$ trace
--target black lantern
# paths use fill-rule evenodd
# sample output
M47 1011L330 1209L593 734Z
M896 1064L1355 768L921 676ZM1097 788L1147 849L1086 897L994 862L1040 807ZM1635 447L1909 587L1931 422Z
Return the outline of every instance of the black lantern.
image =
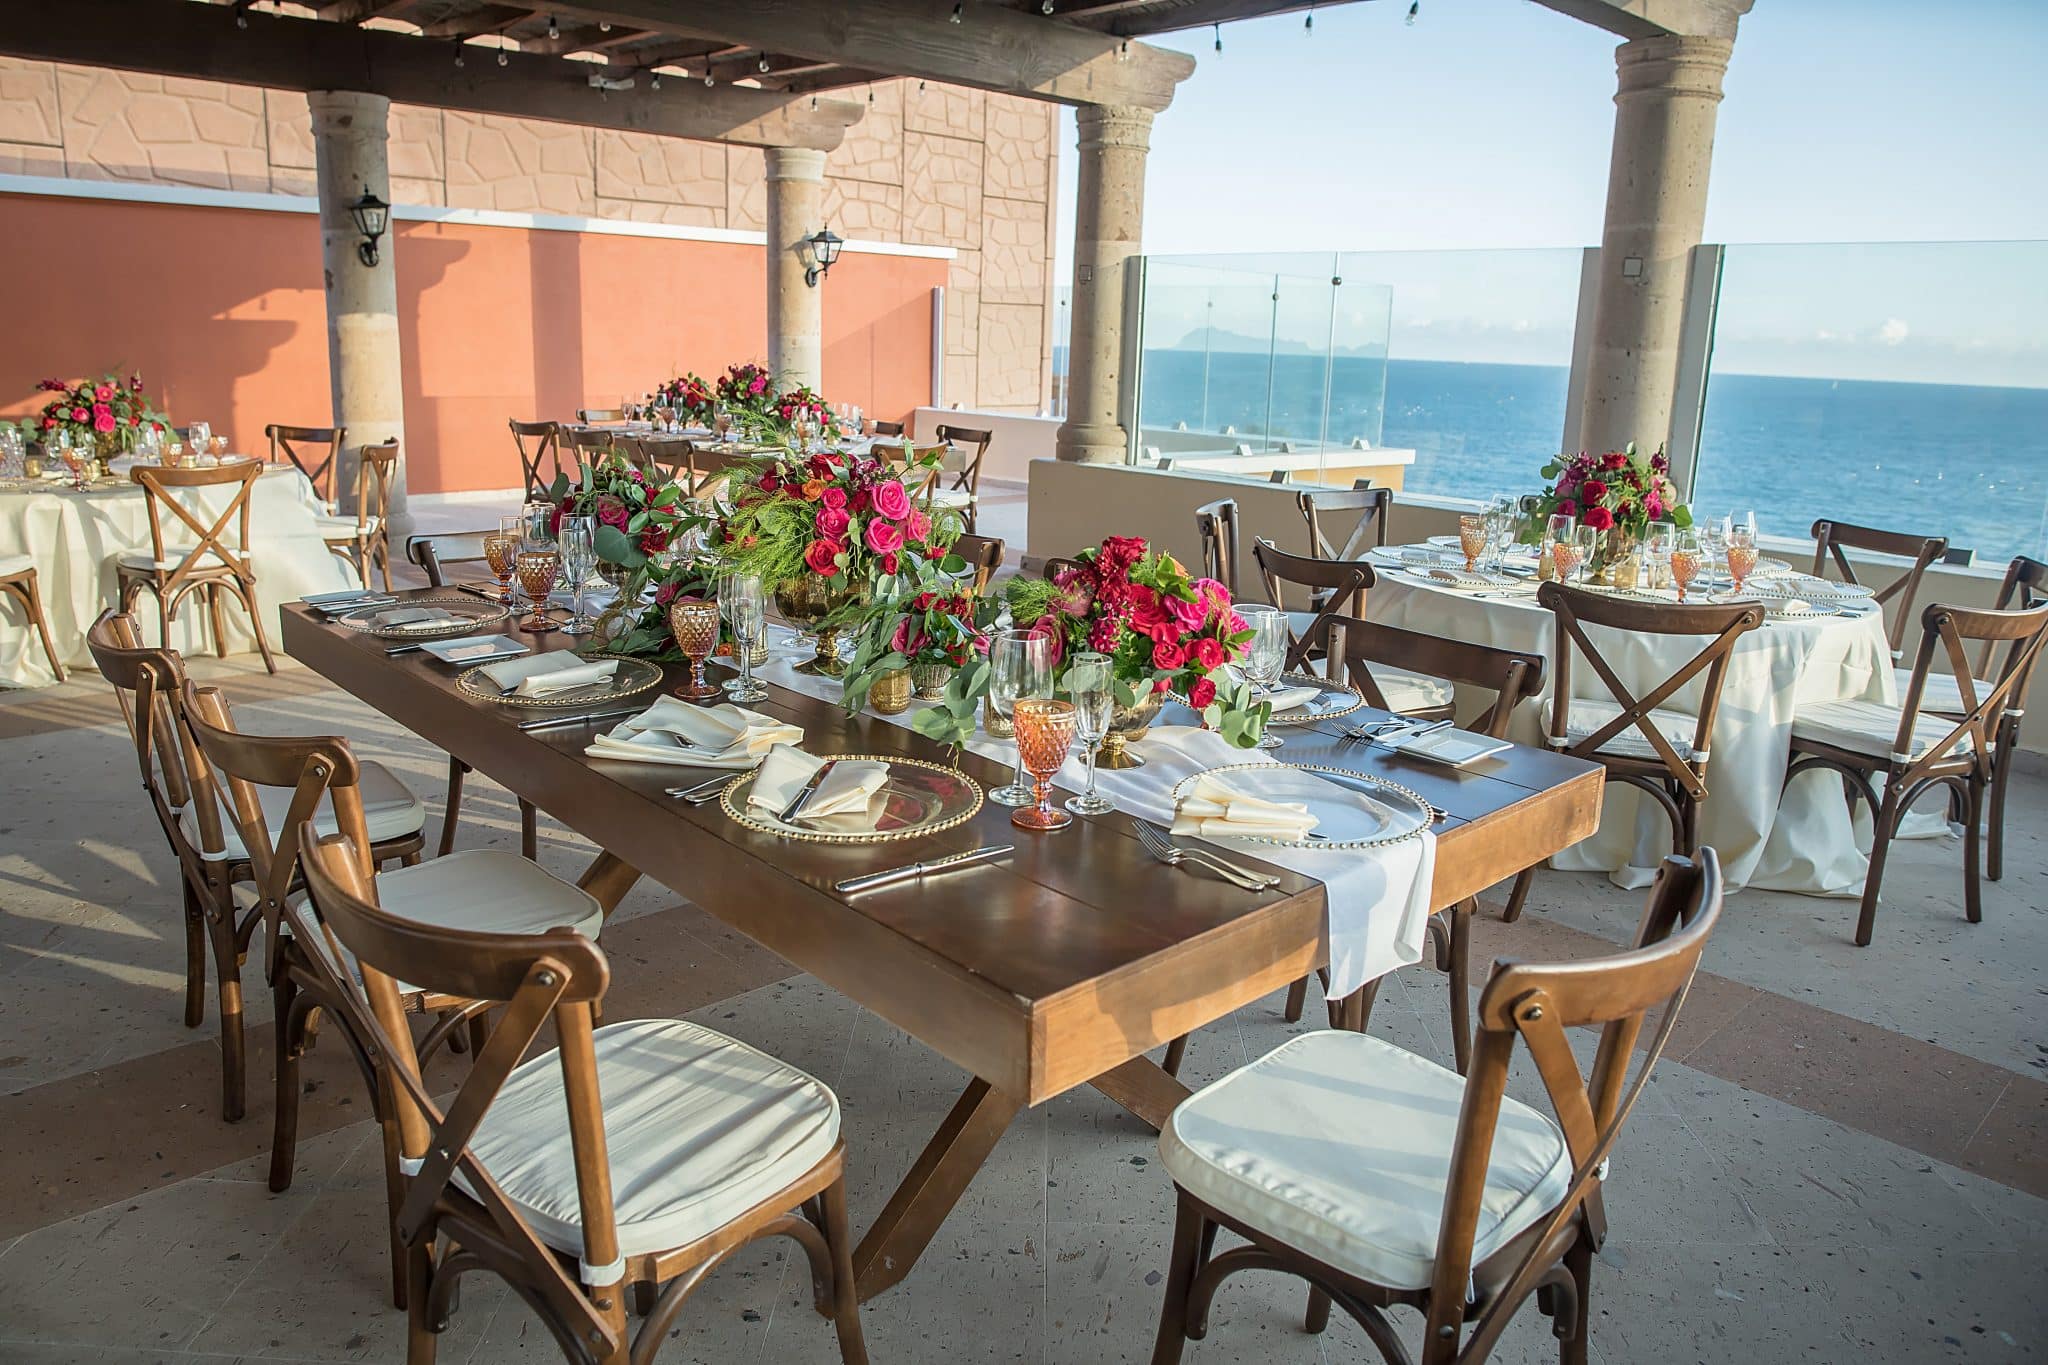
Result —
M844 240L826 228L800 242L800 255L806 265L805 279L808 286L816 287L838 258Z
M365 186L363 195L350 206L350 212L363 239L358 246L358 256L365 266L373 267L379 263L378 243L388 224L390 205L376 196Z

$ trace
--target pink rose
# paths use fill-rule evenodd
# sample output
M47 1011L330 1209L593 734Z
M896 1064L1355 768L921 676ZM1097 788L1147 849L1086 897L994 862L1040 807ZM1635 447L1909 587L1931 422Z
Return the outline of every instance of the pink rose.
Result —
M610 526L623 530L631 521L631 514L625 502L616 496L607 494L598 496L595 502L595 514L600 524Z
M843 538L850 526L851 518L844 508L821 507L815 521L816 532L819 537L835 541Z
M670 604L678 594L680 587L680 582L672 581L663 584L658 588L655 597L656 605L664 608Z
M1226 660L1226 651L1220 641L1211 637L1203 637L1195 642L1193 651L1196 662L1205 670L1214 670L1222 666Z
M928 544L931 538L932 526L930 519L921 509L913 507L909 515L905 520L906 539L922 544Z
M1217 690L1216 684L1210 678L1204 677L1197 680L1189 690L1189 703L1196 710L1206 709L1214 700ZM1212 640L1204 643L1214 643Z
M94 396L99 402L104 403L110 400L113 396L113 390L109 385L101 384L94 389Z
M1152 654L1152 661L1155 668L1166 670L1177 670L1185 666L1187 659L1187 652L1178 642L1170 640L1156 640Z
M844 488L835 486L825 489L820 496L820 501L823 506L837 510L845 510L848 503L848 496Z
M82 422L87 421L91 415L88 409L81 406L74 409L71 415L72 420Z
M1065 643L1064 636L1055 616L1049 615L1042 617L1029 628L1030 635L1047 639L1049 643L1050 660L1052 668L1057 669L1062 661Z
M110 411L102 409L94 421L94 429L101 433L110 433L116 429L116 422Z
M904 542L902 529L893 522L880 517L869 519L865 531L865 540L868 548L878 555L890 554L901 548Z
M1185 630L1190 631L1200 628L1207 616L1207 610L1203 602L1184 599L1176 595L1162 595L1162 601L1172 619Z
M827 577L836 575L838 571L837 558L842 552L842 545L834 540L820 539L813 541L806 551L804 556L806 565L813 573Z
M877 485L873 491L874 507L884 516L896 521L906 520L912 509L910 498L900 481L892 479Z
M906 617L898 626L891 641L891 648L897 652L907 656L913 654L922 644L921 634L912 629L910 620Z

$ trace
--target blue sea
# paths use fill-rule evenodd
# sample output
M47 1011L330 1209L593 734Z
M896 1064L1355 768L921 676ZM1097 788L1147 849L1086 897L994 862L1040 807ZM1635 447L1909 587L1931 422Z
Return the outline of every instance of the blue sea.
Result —
M1946 534L1953 546L1972 548L1980 565L1998 567L2019 552L2048 558L2048 390L1723 374L1710 380L1693 506L1703 515L1753 509L1763 532L1804 538L1818 517L1878 527ZM1270 396L1273 436L1341 444L1379 427L1377 444L1419 452L1405 484L1410 491L1462 496L1533 490L1562 430L1568 373L1559 367L1337 357L1277 356L1232 352L1149 350L1144 360L1143 425L1219 430L1230 424L1256 443ZM1326 432L1322 408L1326 382L1331 395Z

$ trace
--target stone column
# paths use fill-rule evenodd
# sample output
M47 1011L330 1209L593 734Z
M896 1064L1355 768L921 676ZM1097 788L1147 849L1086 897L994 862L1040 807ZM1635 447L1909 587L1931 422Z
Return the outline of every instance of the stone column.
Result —
M1058 459L1083 462L1120 462L1127 456L1127 434L1118 419L1125 302L1125 263L1141 247L1145 164L1153 113L1144 108L1083 105L1077 109L1078 147L1075 244L1066 418L1055 439Z
M1668 439L1675 390L1690 254L1701 241L1717 112L1732 39L1666 34L1632 40L1619 47L1617 109L1587 377L1581 408L1581 445L1595 451L1618 449L1630 441L1652 448Z
M366 190L389 202L387 127L390 101L385 96L343 91L313 91L308 96L316 154L319 214L327 309L333 423L348 430L334 488L345 512L354 512L359 447L405 436L395 266L395 233L388 229L378 244L379 264L366 267L357 254L361 238L350 209ZM406 506L404 446L389 503L394 543L411 528Z
M766 298L768 366L779 384L805 384L822 391L821 345L823 280L817 288L806 284L804 259L798 244L822 228L825 152L807 148L764 148L766 172Z

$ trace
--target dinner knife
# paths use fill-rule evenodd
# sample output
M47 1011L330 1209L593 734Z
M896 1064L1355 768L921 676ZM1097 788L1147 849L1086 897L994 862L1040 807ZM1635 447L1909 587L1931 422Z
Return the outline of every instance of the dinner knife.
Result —
M640 714L640 708L627 708L568 716L550 717L520 722L518 728L523 731L532 731L562 726L579 725L597 721Z
M463 583L459 583L454 585L458 591L482 598L496 604L502 605L501 599L496 591L486 589L478 586Z
M879 872L842 880L833 884L836 892L848 894L874 889L938 872L995 861L1014 852L1013 844L984 847Z
M787 824L796 819L802 808L815 793L838 760L826 758L778 815L778 820Z
M1419 739L1453 727L1455 721L1447 718L1426 724L1374 737L1376 742L1397 753Z

